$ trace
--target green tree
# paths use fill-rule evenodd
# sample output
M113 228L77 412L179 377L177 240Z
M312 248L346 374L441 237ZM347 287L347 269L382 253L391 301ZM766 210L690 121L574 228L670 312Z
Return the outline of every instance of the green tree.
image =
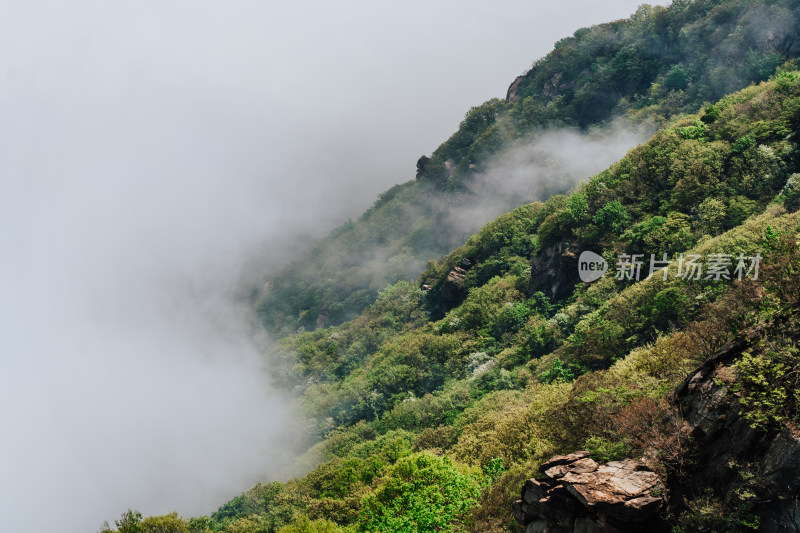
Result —
M659 329L664 330L673 325L677 325L681 320L686 320L689 309L688 297L682 290L676 287L669 287L658 292L649 305L650 321L653 326Z
M685 251L691 248L695 244L697 239L692 232L689 217L685 214L673 211L668 214L665 224L661 227L660 234L660 242L663 243L663 252L670 254Z
M115 520L116 531L119 533L140 533L141 529L142 514L140 512L129 509L122 514L119 520ZM106 522L100 532L101 533L110 533L114 532Z
M567 226L574 227L586 221L588 212L588 203L586 195L582 193L576 192L567 199L564 210Z
M400 459L388 472L381 487L363 499L362 531L378 531L388 533L406 533L455 532L461 530L461 517L476 504L482 487L485 482L482 474L478 470L457 466L451 459L434 455L428 452L422 452Z
M280 529L278 533L344 533L349 530L343 529L333 522L325 519L310 520L307 516L303 515L294 519L292 524L286 526Z
M179 517L176 511L166 515L145 518L141 522L139 532L142 533L189 533L189 529L186 521Z
M717 198L707 198L698 206L698 217L700 220L702 229L708 234L715 235L719 234L724 227L724 223L727 216L727 206L723 201Z
M631 218L626 209L619 201L614 200L609 202L595 213L593 220L594 223L605 230L617 233L622 233L631 222Z

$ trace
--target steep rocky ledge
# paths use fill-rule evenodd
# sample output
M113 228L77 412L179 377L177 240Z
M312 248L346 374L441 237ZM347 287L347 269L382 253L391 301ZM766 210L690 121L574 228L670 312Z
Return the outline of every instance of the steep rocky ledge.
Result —
M574 533L641 531L659 531L660 522L656 516L665 503L665 487L659 476L635 460L614 461L601 465L591 459L587 451L580 451L564 456L555 456L539 467L545 478L527 480L522 489L521 499L515 502L512 507L514 518L526 527L526 533Z
M578 267L578 251L567 242L560 242L546 248L533 259L529 288L529 294L541 291L550 298L557 301L567 298L572 292L576 283L580 282Z
M749 422L740 415L741 407L738 395L730 391L730 384L736 382L736 371L732 364L750 344L760 337L759 332L752 332L744 339L729 343L688 377L673 393L673 402L692 429L689 467L675 473L668 482L673 508L678 511L701 493L710 491L719 498L724 499L746 490L753 494L753 513L759 517L761 532L800 531L800 434L795 427L784 427L779 430L766 431L752 428Z
M800 431L795 427L786 426L768 431L756 429L742 416L739 397L731 388L737 377L733 364L749 346L769 332L751 331L742 338L726 345L689 375L675 390L671 399L679 415L691 428L691 439L683 453L681 465L668 465L669 476L665 481L638 462L630 459L599 465L583 451L552 458L540 467L544 478L528 480L523 486L521 498L511 506L514 519L526 526L525 533L658 532L671 530L678 516L692 509L692 503L710 497L729 502L747 493L751 514L758 517L758 531L771 533L800 531Z

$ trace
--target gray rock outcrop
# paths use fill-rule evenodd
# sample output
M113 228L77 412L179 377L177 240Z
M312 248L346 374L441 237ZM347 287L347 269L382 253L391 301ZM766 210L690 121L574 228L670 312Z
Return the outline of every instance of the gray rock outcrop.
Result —
M552 457L539 468L546 478L540 479L531 479L525 482L520 499L513 504L512 511L515 519L526 527L526 533L572 533L646 531L659 531L652 523L665 503L665 487L658 475L639 462L629 459L599 464L590 457L588 452L580 451L568 455Z

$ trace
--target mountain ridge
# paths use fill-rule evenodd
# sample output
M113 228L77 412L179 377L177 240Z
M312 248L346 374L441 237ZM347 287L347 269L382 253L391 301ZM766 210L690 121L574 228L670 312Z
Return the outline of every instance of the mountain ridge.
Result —
M511 84L506 100L493 99L469 110L457 131L431 154L418 160L415 179L388 189L360 218L345 223L282 271L269 277L267 290L257 290L252 301L268 331L277 336L339 324L354 317L370 303L385 286L401 279L414 280L427 261L443 256L480 228L480 223L465 226L462 217L451 216L478 201L494 204L481 223L527 202L546 199L549 195L566 192L586 175L556 178L541 190L492 197L493 187L484 188L479 199L472 188L489 162L505 148L521 142L538 130L563 127L589 131L620 115L633 123L662 125L679 114L696 112L703 104L772 75L778 65L800 54L800 41L795 32L800 23L800 5L794 0L746 2L742 0L698 0L673 2L669 7L642 6L631 18L581 29L557 43L554 50ZM570 174L556 164L551 174Z

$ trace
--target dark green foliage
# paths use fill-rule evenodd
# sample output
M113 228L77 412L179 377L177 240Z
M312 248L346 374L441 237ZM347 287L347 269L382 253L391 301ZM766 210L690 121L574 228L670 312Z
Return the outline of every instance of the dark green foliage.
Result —
M688 504L689 508L678 517L678 523L674 529L674 533L714 533L722 531L740 533L758 531L760 527L760 518L755 511L755 505L758 501L758 496L746 487L742 490L734 492L724 499L714 496L714 491L710 488L705 492L690 499Z
M768 294L762 304L762 313L769 318L776 317L779 322L775 332L767 339L762 339L751 348L744 352L734 366L739 375L739 380L731 388L739 394L741 405L741 413L750 423L753 428L765 430L775 429L788 422L793 423L800 421L800 351L797 346L798 336L798 321L795 311L800 301L798 294L800 287L800 250L794 237L783 235L768 228L765 243L766 251L765 266L760 274Z
M788 210L794 211L800 208L800 174L792 174L787 181L787 182L781 192L780 198Z
M752 132L738 139L732 144L731 148L731 152L735 154L741 154L755 146L756 142L755 134Z
M130 509L123 514L119 520L115 520L115 524L119 533L138 533L140 530L140 523L142 519L142 513Z
M216 520L221 521L232 518L242 516L246 516L254 512L255 510L245 495L241 495L234 498L220 507L214 514L213 517Z
M524 325L527 318L531 315L532 311L525 302L518 302L505 305L490 327L490 334L496 339L500 340L506 336L511 335L519 331Z
M551 221L563 237L600 243L612 250L671 254L690 250L704 233L715 234L763 210L780 189L771 185L762 193L727 197L723 192L740 173L727 174L726 168L748 167L742 159L763 157L750 151L777 153L780 140L734 154L729 145L767 122L779 128L781 117L772 113L786 99L797 98L797 87L774 98L774 83L746 90L715 105L721 115L704 130L704 143L681 136L677 129L700 122L692 116L662 132L569 197L556 197L545 203L526 205L496 219L443 259L429 264L421 280L433 287L424 293L404 282L387 290L361 317L341 327L296 336L284 345L298 355L298 378L307 407L336 453L309 477L308 497L326 501L327 517L351 523L358 509L349 495L365 490L388 465L415 449L468 449L458 417L486 397L518 391L534 383L580 387L583 379L666 335L691 325L700 307L725 296L726 286L700 283L695 286L664 283L616 284L610 279L579 288L568 301L554 304L541 293L528 297L528 263L543 254L542 231ZM606 409L611 417L626 415L648 424L661 411L644 402L641 392L635 385L621 387L598 386L591 397L583 395L566 409L576 413L580 405ZM557 435L551 438L565 446L588 446L601 457L618 457L643 445L635 438L636 428L621 441L606 431L568 425L574 442ZM463 300L437 320L421 312L421 305L435 301L454 267L465 268ZM731 325L723 313L715 312L716 328L697 336L713 351L729 334ZM676 363L657 360L646 364L659 379L677 379ZM785 173L793 170L794 151L788 151L768 167ZM692 183L692 193L684 195L668 181ZM397 450L376 463L368 461L383 454L379 449ZM359 441L374 442L378 448L360 446ZM733 313L737 308L726 303L722 308ZM768 107L753 102L770 101Z
M112 530L106 525L99 533L111 533L113 532L122 533L204 533L207 531L205 525L210 523L207 518L202 520L194 519L188 522L180 517L176 512L165 515L142 518L142 514L137 511L128 510L123 514L119 520L115 520L116 529Z
M711 124L720 118L720 109L713 105L706 108L701 116L701 121L707 124Z
M676 64L671 67L669 71L665 74L662 86L668 90L672 91L674 90L681 91L686 89L690 81L690 73L682 64Z
M663 111L669 108L656 100L655 95L666 101L670 92L678 95L684 111L694 111L703 100L714 100L753 81L765 80L786 57L798 53L791 45L775 46L766 43L767 32L777 28L786 33L797 27L798 7L794 2L705 1L675 2L669 7L643 7L630 19L584 29L557 43L555 51L535 64L520 86L520 99L530 98L529 109L538 111L532 117L546 119L548 115L532 103L539 100L550 101L558 108L558 114L564 122L583 125L607 117L624 97L627 106L647 106L649 97Z
M603 230L618 233L624 231L631 222L631 218L623 205L619 201L615 200L610 202L597 211L592 219L594 223Z
M264 324L272 333L282 335L343 323L360 313L383 287L402 279L413 280L429 259L441 256L459 245L475 228L463 228L463 219L448 216L448 202L456 200L469 208L469 183L482 164L510 144L543 128L563 126L586 128L625 113L635 120L653 120L663 125L682 113L696 112L704 103L773 75L779 65L800 55L800 40L795 36L800 24L800 6L793 0L699 0L674 2L668 7L642 6L631 18L581 29L555 44L555 49L523 76L513 101L491 100L468 111L456 132L424 160L417 179L391 188L360 218L344 224L272 279L269 289L259 294L257 305ZM734 173L735 193L753 199L766 195L775 184L761 179L766 174L776 175L757 151L758 144L779 140L795 128L800 117L795 103L784 109L790 128L778 129L766 123L757 131L738 132L732 127L714 134L732 145L730 151L753 152L743 165L725 168L724 157L716 161L704 159L700 146L677 158L676 166L693 159L695 168L660 168L670 176L689 174L675 183L663 180L663 187L676 190L671 210L689 215L697 205L692 199L707 197L703 183L714 189L722 173ZM584 219L613 198L595 206L587 194L589 212L579 196L573 196L563 216L550 219L539 228L539 241L548 246L579 231L585 241L597 242L602 236ZM681 139L709 143L713 128L733 106L729 102L710 106L693 122L681 124L674 130ZM791 62L777 80L779 90L794 91L795 79ZM513 198L502 200L507 210L538 198ZM514 254L525 258L536 245L529 239ZM479 283L503 272L484 273ZM664 156L669 146L653 147ZM449 270L435 274L445 278ZM628 211L635 220L639 213Z
M483 470L484 474L489 480L494 481L498 480L503 474L506 470L503 464L503 460L500 456L492 459L489 463L483 466Z
M688 319L690 312L690 306L687 295L684 291L677 287L670 287L660 291L656 294L649 307L650 321L654 327L660 330L665 330L678 325L683 321Z
M508 105L499 99L493 99L479 106L471 108L460 125L458 131L454 134L433 153L429 167L441 166L448 159L460 164L464 159L469 163L476 163L482 152L479 141L486 139L486 133L495 123L500 112ZM434 182L438 182L444 178L444 172L430 177Z

